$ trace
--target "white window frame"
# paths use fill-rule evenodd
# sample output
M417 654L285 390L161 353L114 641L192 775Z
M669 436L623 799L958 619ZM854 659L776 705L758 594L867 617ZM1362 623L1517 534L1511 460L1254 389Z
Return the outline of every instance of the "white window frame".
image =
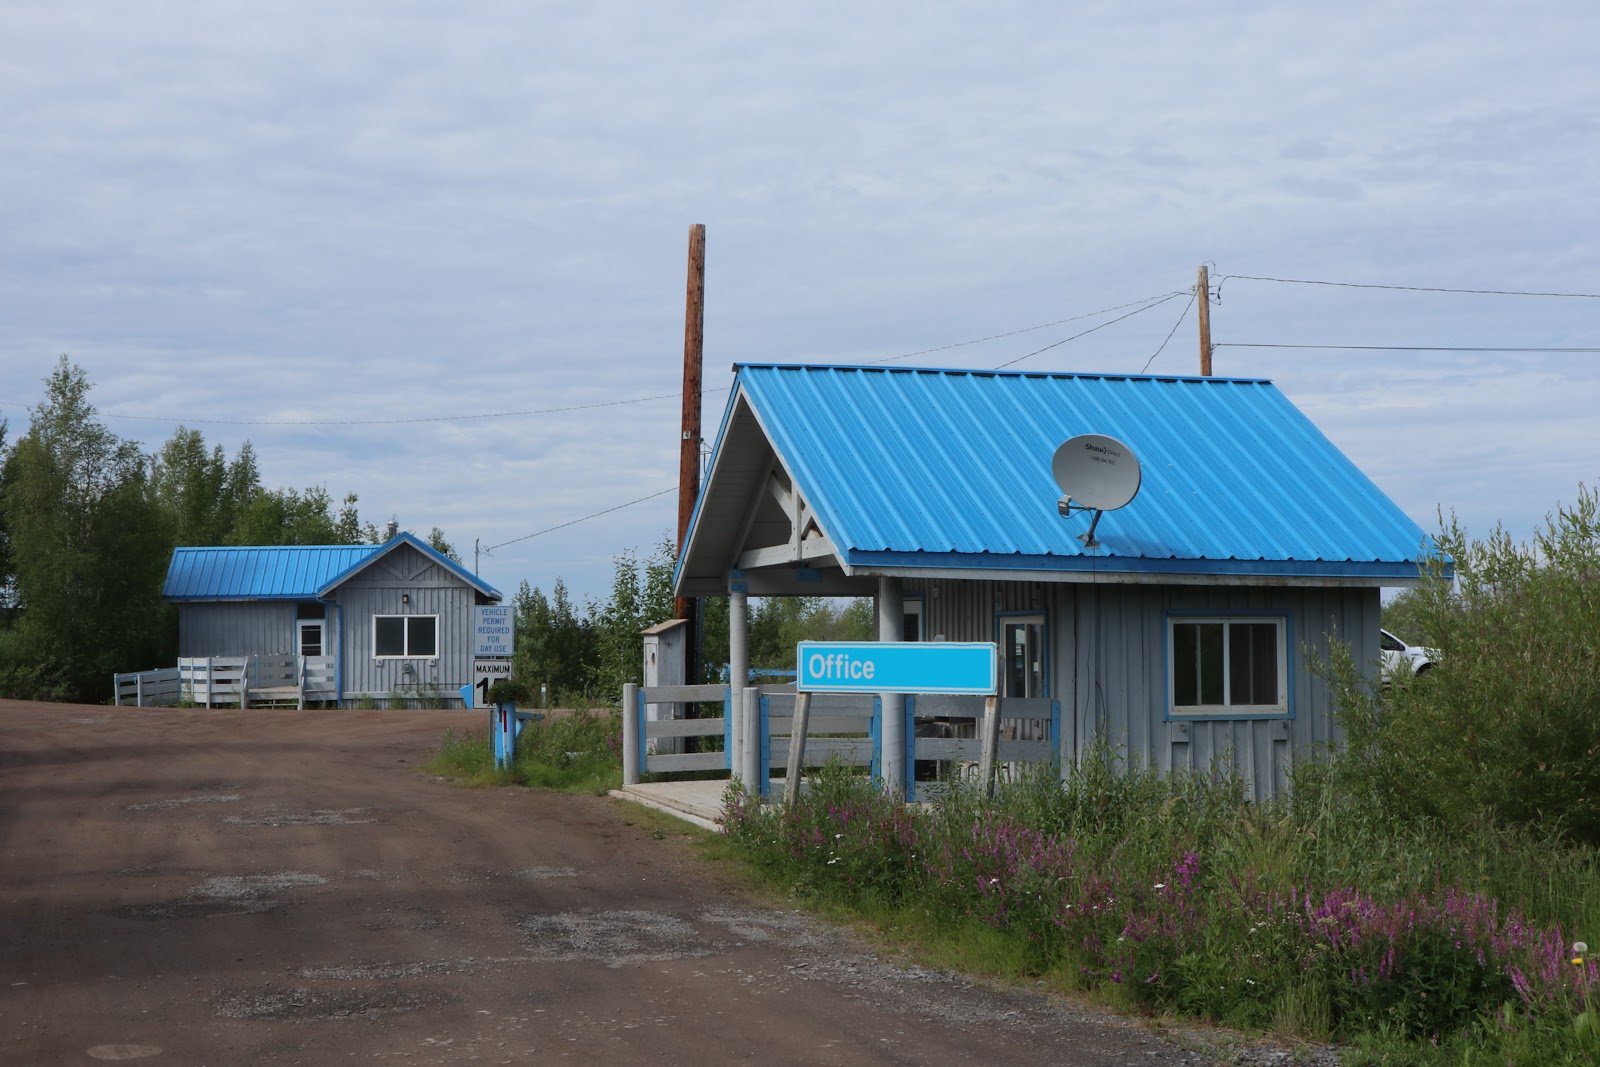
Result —
M372 616L372 625L371 630L373 655L375 659L383 660L400 659L416 659L429 660L439 658L440 632L439 615L407 614L384 614ZM397 619L408 620L405 626L405 642L406 652L396 655L379 654L377 647L377 627L379 619ZM409 620L431 618L434 626L434 652L430 654L411 654L410 649L411 630Z
M1292 717L1289 652L1290 628L1288 616L1281 613L1202 613L1168 612L1166 619L1165 633L1166 651L1164 669L1165 673L1167 718L1172 719L1216 718L1225 719ZM1176 649L1175 626L1218 624L1224 625L1222 664L1223 704L1178 705L1176 701ZM1229 654L1229 627L1234 624L1252 625L1271 624L1276 627L1277 681L1277 700L1271 704L1233 704L1227 701L1231 690L1231 658Z

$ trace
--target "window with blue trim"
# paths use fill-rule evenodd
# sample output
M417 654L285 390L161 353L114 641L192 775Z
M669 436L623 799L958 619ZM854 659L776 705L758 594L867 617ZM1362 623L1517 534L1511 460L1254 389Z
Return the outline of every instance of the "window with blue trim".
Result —
M1168 616L1168 690L1173 715L1288 714L1287 686L1286 621L1282 616Z

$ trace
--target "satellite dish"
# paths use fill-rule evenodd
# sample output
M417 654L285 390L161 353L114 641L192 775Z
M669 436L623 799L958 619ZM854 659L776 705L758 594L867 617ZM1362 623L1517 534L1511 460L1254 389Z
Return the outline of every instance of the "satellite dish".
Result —
M1057 504L1059 513L1065 517L1075 510L1093 510L1095 514L1088 531L1079 537L1088 548L1098 547L1093 534L1103 511L1120 509L1132 501L1139 491L1142 479L1140 464L1130 448L1115 438L1097 434L1085 434L1070 438L1058 447L1052 459L1052 474L1064 494Z

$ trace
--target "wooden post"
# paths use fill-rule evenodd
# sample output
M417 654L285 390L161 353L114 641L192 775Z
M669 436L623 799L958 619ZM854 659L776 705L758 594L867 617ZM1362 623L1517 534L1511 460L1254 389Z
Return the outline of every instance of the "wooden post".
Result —
M980 755L979 774L980 787L985 796L992 795L1000 731L999 712L1000 698L996 696L985 697L982 743Z
M622 715L623 745L623 786L638 784L640 780L640 755L642 739L639 735L637 708L638 704L638 685L630 683L624 685Z
M1209 291L1208 268L1203 265L1198 268L1196 296L1198 303L1198 315L1200 342L1200 376L1212 376L1212 350L1209 307Z
M703 224L692 224L689 230L688 268L686 299L678 509L678 554L681 559L700 486L700 451L705 268L705 228ZM701 679L697 627L693 626L697 605L693 598L677 597L675 603L675 617L691 621L685 649L686 683L697 684Z
M802 692L796 695L790 738L785 788L785 809L793 810L798 800L803 769L803 760L808 728L809 715L812 693Z

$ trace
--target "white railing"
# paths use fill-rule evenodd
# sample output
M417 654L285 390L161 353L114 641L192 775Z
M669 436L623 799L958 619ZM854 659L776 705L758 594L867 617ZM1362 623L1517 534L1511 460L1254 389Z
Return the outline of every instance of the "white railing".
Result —
M261 702L283 703L291 700L301 709L307 700L326 701L337 699L336 670L333 656L306 657L287 655L235 657L182 657L175 668L114 675L114 703L146 707L172 707L184 702L200 706L234 705L245 707Z

